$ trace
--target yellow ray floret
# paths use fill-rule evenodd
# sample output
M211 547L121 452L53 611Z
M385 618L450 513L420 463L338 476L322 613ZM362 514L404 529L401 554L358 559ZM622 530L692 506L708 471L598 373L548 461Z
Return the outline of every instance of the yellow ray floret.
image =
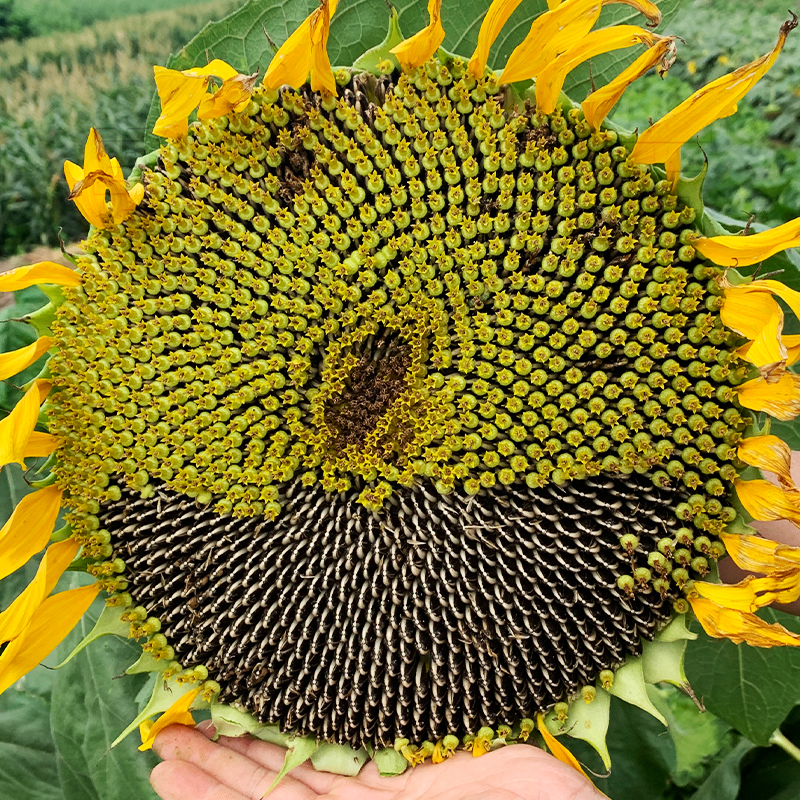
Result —
M28 443L38 419L40 407L51 388L50 382L43 380L37 380L16 405L9 415L0 422L0 467L10 464L15 463L25 467L24 460Z
M590 32L576 44L549 63L540 73L536 82L536 104L539 111L550 115L554 110L566 76L570 72L580 64L598 55L616 50L634 46L638 44L651 46L657 41L653 34L637 26L621 25Z
M800 646L800 637L778 624L770 624L751 613L722 607L710 600L697 596L690 596L689 601L698 620L708 635L717 638L726 638L738 644L745 642L753 646L765 648L776 646Z
M738 496L745 509L754 520L767 521L787 519L800 527L800 493L795 489L785 489L764 480L752 480L746 481L738 480L733 483Z
M730 267L747 266L763 261L776 253L800 245L800 217L772 229L745 236L738 235L707 237L700 236L693 239L692 244L702 255L718 265ZM757 280L755 284L766 283Z
M64 286L80 286L80 277L77 272L66 266L50 261L43 261L32 265L20 267L0 275L0 291L12 292L40 284L54 284Z
M18 374L34 363L53 346L54 340L44 335L31 344L17 350L6 353L0 353L0 380L4 380Z
M28 440L23 455L24 458L30 458L47 456L51 454L62 444L59 438L48 433L33 431Z
M49 540L61 505L62 491L53 485L27 495L18 503L11 516L0 531L0 580L6 577L24 564L38 552L44 548Z
M765 539L759 536L731 534L724 533L720 535L727 551L736 565L743 570L764 573L768 573L782 566L780 558L777 554L778 548L782 546L776 541Z
M790 421L796 418L800 413L800 376L792 372L784 372L778 381L770 384L762 378L753 379L736 388L737 398L740 404L746 408L757 411L764 411L773 417L782 421Z
M747 438L741 441L737 450L737 455L740 460L751 466L774 473L784 485L794 486L790 475L791 459L791 452L789 446L777 436L769 435L762 435Z
M797 26L797 17L793 15L793 19L782 25L777 45L770 53L706 85L641 134L630 156L636 163L645 164L673 163L683 144L712 122L735 113L738 103L773 65L784 45L788 33Z
M398 58L403 70L408 71L420 66L430 59L441 45L445 37L445 33L441 19L441 0L428 0L428 10L430 22L423 30L396 46L390 51Z
M147 720L140 725L140 733L142 740L139 750L143 751L151 749L156 736L160 731L170 725L175 724L194 726L195 722L189 709L200 693L200 689L195 689L184 694L173 703L154 723Z
M580 41L591 29L599 17L602 6L621 2L636 9L648 17L652 24L660 23L661 15L657 6L648 0L567 0L555 8L541 15L532 23L529 33L523 41L512 53L502 73L502 80L507 83L534 78L555 58ZM479 33L478 46L470 62L470 71L476 76L481 75L485 67L490 46L518 4L520 0L495 0L489 10Z
M46 597L53 591L58 580L76 555L80 545L74 539L66 539L47 548L38 568L35 578L7 609L0 614L0 644L10 641L21 635Z
M789 570L766 577L758 578L749 576L738 583L730 585L709 583L700 581L695 582L694 589L703 597L722 607L745 612L754 612L760 608L775 603L792 603L800 597L800 570Z
M162 111L152 131L156 136L178 138L188 135L188 117L197 108L200 119L212 119L243 109L249 101L257 75L248 76L239 74L233 67L219 59L214 59L206 67L180 71L154 65L154 75ZM212 76L223 80L222 86L214 93L207 92Z
M663 78L674 62L676 57L675 36L660 36L653 34L655 44L642 54L627 68L615 78L589 95L581 105L585 118L594 130L599 130L600 125L628 87L652 68L657 66L659 75Z
M110 159L105 150L101 137L95 129L91 127L84 153L84 163L83 168L68 160L64 165L65 176L70 189L69 199L73 200L84 218L97 228L104 228L119 224L131 214L143 197L143 184L138 184L129 190L117 158ZM110 198L109 202L105 201L107 191Z
M573 768L586 777L588 777L573 754L551 734L546 725L543 714L539 713L537 717L538 729L551 753L555 758Z
M271 61L263 80L263 85L270 89L277 89L285 84L298 89L310 77L312 90L331 95L336 95L336 86L326 49L331 19L336 11L338 0L322 0L319 7L298 27L280 48Z
M21 677L29 672L51 653L79 621L96 597L100 588L99 584L95 583L87 586L58 593L44 600L35 611L30 622L20 634L8 644L0 656L0 693L4 692Z

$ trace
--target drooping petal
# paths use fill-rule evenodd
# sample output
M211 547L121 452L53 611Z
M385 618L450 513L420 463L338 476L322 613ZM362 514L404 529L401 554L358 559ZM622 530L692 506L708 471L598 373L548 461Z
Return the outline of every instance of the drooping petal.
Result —
M45 552L34 579L6 610L0 613L0 643L11 641L20 635L31 621L36 611L44 600L53 590L58 580L78 552L80 545L75 539L68 539L50 545Z
M69 161L65 161L64 170L70 190L69 199L73 200L84 218L94 226L100 229L108 224L108 212L106 200L106 188L104 184L96 182L93 177L89 183L85 183L84 171L80 169L81 177L76 180L77 172L76 165Z
M659 74L663 77L675 61L676 54L675 37L669 36L665 37L653 35L657 42L615 78L589 95L581 105L586 120L594 130L599 130L600 125L628 87L652 68L659 65Z
M17 505L12 514L0 531L0 580L6 577L27 562L31 557L44 548L49 540L61 504L62 490L55 486L50 486L24 496Z
M751 480L747 481L735 480L734 485L740 501L752 518L760 521L789 520L800 527L800 493L796 490L787 490L764 480Z
M623 3L636 9L647 16L654 25L661 20L661 14L657 6L647 0L568 0L534 19L528 34L523 41L512 53L501 76L504 83L508 83L537 77L543 68L559 55L580 41L591 29L599 16L602 6L617 3ZM470 63L470 70L473 75L482 75L488 56L489 48L516 6L502 0L495 0L481 28L478 47ZM497 15L489 15L497 3Z
M538 729L551 753L555 758L573 768L588 778L585 773L580 764L573 754L551 734L546 725L543 714L539 713L537 717Z
M327 52L327 45L330 27L330 20L332 12L329 7L328 3L323 3L320 7L320 13L312 17L311 28L312 55L310 69L310 83L312 91L316 91L328 95L336 95L336 85L329 59Z
M787 444L777 436L769 435L761 435L743 439L738 445L737 454L738 458L748 465L774 473L784 480L791 480L790 468L791 464L791 451Z
M321 67L319 54L315 53L312 38L312 22L319 19L323 14L327 14L328 21L332 18L338 5L338 0L323 0L322 4L309 15L295 30L278 50L267 69L262 84L269 89L277 89L284 84L298 89L306 80L312 70L315 54ZM327 32L324 37L327 42Z
M771 292L763 288L755 287L752 283L726 287L723 296L723 304L720 312L722 321L725 326L747 338L753 340L757 338L772 316L781 309L772 296Z
M40 407L51 387L50 381L37 380L9 414L0 423L0 467L13 463L17 463L24 467L24 458L28 442L37 422Z
M800 414L800 375L786 371L777 382L771 384L760 378L751 380L736 388L737 396L740 404L748 409L766 412L773 417L782 421L791 421Z
M689 601L698 620L708 635L717 638L726 638L738 644L745 642L753 646L765 648L776 646L800 646L800 637L778 624L769 624L753 614L719 606L710 600L696 596L689 597Z
M536 83L536 103L538 110L546 114L552 113L556 106L557 101L567 75L580 64L596 56L616 50L630 47L640 44L651 46L655 41L654 34L632 25L618 25L589 33L578 42L545 66L538 75Z
M95 128L91 127L84 150L84 163L83 167L85 175L97 171L111 174L112 170L112 163L106 151L101 137Z
M777 307L775 311L770 317L758 335L746 350L745 359L757 367L760 375L766 382L772 384L777 382L784 371L787 356L787 352L782 342L781 333L783 328L784 318L782 310Z
M23 348L5 353L0 353L0 380L4 380L18 374L34 363L48 350L53 346L54 342L51 337L43 336Z
M98 582L87 586L58 593L45 599L35 611L30 622L20 635L11 641L0 655L0 694L24 675L28 673L53 651L79 621L98 594L100 587Z
M28 458L48 456L56 450L62 444L59 438L48 433L33 431L27 442L23 455L24 458Z
M681 156L680 149L678 149L666 160L665 165L666 177L673 191L677 188L680 177L681 165Z
M699 581L695 582L694 589L703 597L722 607L752 613L765 606L775 603L792 603L800 597L800 569L791 569L778 572L766 577L758 578L750 576L735 584L717 584Z
M64 286L80 286L80 277L76 271L63 265L50 261L44 261L27 266L17 268L0 275L0 291L10 292L19 290L39 284L54 284Z
M698 237L691 243L703 256L720 266L735 267L743 267L758 263L781 251L800 245L800 217L772 229L745 236L734 235L728 236Z
M140 732L142 740L139 750L143 751L151 749L156 736L160 731L170 725L175 724L194 726L195 722L189 710L192 704L200 693L200 688L181 695L153 724L149 720L140 724Z
M775 541L756 536L722 533L721 539L733 561L739 568L747 571L767 573L777 568L776 551L779 545Z
M196 109L203 99L211 77L217 77L225 81L237 75L236 70L221 59L214 59L206 67L180 71L154 65L154 75L162 110L153 130L154 135L173 138L178 138L188 135L188 117Z
M397 45L391 51L398 59L404 71L409 71L420 66L429 60L439 48L445 37L445 32L441 20L441 0L428 0L428 10L430 21L428 25L421 31Z
M212 94L206 94L198 107L198 119L215 119L229 114L233 111L241 111L250 100L257 77L257 72L250 76L238 74L225 80L220 88Z
M696 92L640 135L631 155L635 163L646 164L666 163L676 150L715 120L728 116L735 112L738 103L773 65L782 49L788 34L797 24L797 16L782 25L777 45L770 53L710 83Z

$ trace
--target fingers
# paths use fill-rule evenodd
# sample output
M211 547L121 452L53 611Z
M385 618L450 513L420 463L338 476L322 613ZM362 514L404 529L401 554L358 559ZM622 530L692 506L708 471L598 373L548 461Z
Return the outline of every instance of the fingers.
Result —
M169 726L156 737L153 750L166 762L174 762L172 767L158 766L154 772L154 787L158 793L172 791L173 795L165 795L171 800L261 800L276 778L278 770L267 768L250 758L230 748L212 742L202 733L187 726ZM274 800L313 800L317 793L287 775L270 797ZM190 781L191 790L180 785L176 780L185 778ZM174 766L182 762L186 766Z

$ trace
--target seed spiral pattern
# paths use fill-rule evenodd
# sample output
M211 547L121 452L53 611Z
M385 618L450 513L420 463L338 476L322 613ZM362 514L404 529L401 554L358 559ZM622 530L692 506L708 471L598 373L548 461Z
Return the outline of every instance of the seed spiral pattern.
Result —
M649 169L635 164L614 130L592 131L577 108L542 115L488 77L476 82L458 59L380 77L340 70L338 99L307 90L256 91L243 113L192 125L188 138L166 144L144 177L145 199L122 226L92 234L81 262L83 286L68 290L51 329L59 347L49 363L56 391L47 405L51 431L65 442L54 470L71 508L68 518L104 588L138 604L132 629L160 657L208 671L223 693L266 719L349 743L435 736L517 718L555 703L638 651L686 585L724 551L716 536L736 514L725 505L736 470L732 461L745 424L733 390L745 377L733 352L740 342L720 323L719 269L698 259L691 242L693 215ZM510 503L521 516L484 532ZM316 631L339 631L333 650Z

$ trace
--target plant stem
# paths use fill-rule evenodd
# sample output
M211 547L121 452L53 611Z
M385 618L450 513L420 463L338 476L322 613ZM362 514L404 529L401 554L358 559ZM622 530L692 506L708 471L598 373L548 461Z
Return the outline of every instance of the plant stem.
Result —
M784 736L780 729L778 729L770 736L770 743L778 746L794 759L800 763L800 749Z

